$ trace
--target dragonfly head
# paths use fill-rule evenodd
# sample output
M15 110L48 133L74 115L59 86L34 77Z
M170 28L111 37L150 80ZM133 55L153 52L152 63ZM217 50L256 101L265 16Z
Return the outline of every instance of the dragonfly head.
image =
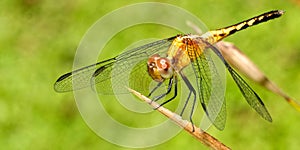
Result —
M165 57L161 57L157 54L155 54L150 57L149 58L147 63L148 71L149 75L153 78L152 79L158 82L162 82L166 79L170 78L173 76L173 72L174 72L172 67L171 65L171 61L167 58Z

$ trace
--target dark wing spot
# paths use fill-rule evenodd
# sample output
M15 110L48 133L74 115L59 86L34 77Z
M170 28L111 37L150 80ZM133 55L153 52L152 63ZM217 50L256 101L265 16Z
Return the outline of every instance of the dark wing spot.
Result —
M97 76L108 67L104 66L103 66L99 68L94 72L93 77L96 77Z
M58 78L56 82L60 82L61 81L72 75L72 72L68 72L70 73L67 73Z

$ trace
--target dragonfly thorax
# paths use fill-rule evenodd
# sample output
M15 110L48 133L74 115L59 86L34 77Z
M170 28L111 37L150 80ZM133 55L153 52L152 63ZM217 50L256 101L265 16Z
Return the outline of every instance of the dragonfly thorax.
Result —
M171 67L171 62L168 58L164 57L160 57L160 55L156 54L155 54L150 57L149 58L147 63L148 71L149 75L153 78L152 79L158 82L162 82L166 79L171 78L173 76L174 70L172 66Z

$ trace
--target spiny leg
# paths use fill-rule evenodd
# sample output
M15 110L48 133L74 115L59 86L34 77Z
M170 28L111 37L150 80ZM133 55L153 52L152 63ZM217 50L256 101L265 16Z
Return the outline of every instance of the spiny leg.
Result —
M169 94L172 88L173 84L173 80L175 80L174 87L175 85L174 93L173 97L172 97L166 101L159 105L160 106L154 109L156 109L171 101L176 98L177 94L177 86L178 80L176 75L174 75L170 80L168 87L168 88L167 92L155 98L153 101L157 101L168 94Z
M174 77L170 78L167 90L167 92L153 98L153 101L157 101L164 97L171 92L171 91L173 84Z
M159 82L156 86L157 87L154 87L148 95L149 98L160 86L161 86L163 82Z
M180 114L180 116L182 116L185 110L190 98L192 92L190 91L186 101L185 102L184 106Z
M191 123L193 128L193 132L195 131L194 126L193 119L192 121L192 116L193 114L196 101L196 92L194 88L190 82L185 75L180 72L179 73L187 86L189 88L190 92L191 93L194 95L193 102L190 114L189 119ZM187 100L188 101L189 101L190 95L191 95L190 93ZM188 102L186 102L186 104L184 104L187 105ZM184 110L185 108L186 106L185 107L184 105Z
M177 86L178 80L176 75L173 77L175 81L174 86L174 93L173 97L172 97L166 101L159 105L162 106L167 103L171 101L176 98L177 94ZM169 92L170 92L170 91L169 90Z

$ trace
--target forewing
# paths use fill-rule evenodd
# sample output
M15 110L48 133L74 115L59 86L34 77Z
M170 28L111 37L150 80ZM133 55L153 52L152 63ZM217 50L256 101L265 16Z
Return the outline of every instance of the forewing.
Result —
M150 87L147 87L152 81L147 72L147 60L150 56L154 54L158 54L162 55L165 54L172 41L176 37L172 37L167 39L161 40L144 45L130 50L125 52L114 58L91 65L74 71L66 74L60 77L56 82L54 86L55 90L59 92L64 92L69 91L76 90L88 87L95 87L99 93L108 94L115 94L128 93L126 86L142 92L144 94L145 89L147 89Z
M111 58L113 59L110 59L87 66L76 70L65 74L58 78L54 85L54 87L55 91L60 92L66 92L74 90L78 90L84 88L92 86L90 80L96 70L105 70L115 63L115 58Z

